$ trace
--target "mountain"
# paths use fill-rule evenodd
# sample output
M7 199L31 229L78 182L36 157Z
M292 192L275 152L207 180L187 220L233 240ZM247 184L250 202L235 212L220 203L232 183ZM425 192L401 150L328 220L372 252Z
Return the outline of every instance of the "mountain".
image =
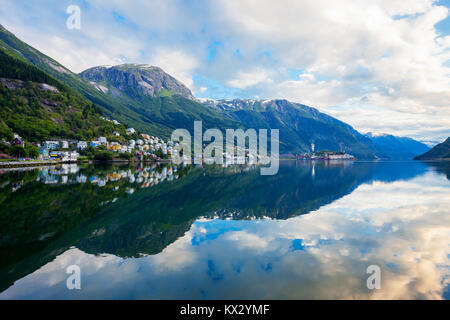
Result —
M316 109L304 105L283 100L259 100L245 99L223 100L199 99L203 104L215 110L220 110L233 119L240 122L248 127L257 128L280 128L280 152L305 152L311 150L311 143L315 144L315 150L322 150L343 151L352 154L361 159L373 159L378 158L375 147L371 140L359 133L349 125L332 117L320 112Z
M421 155L414 158L416 160L441 160L446 159L446 160L450 159L450 137L443 142L437 145L427 152Z
M177 94L188 99L194 100L192 93L186 86L165 72L160 68L155 66L132 64L125 64L116 66L101 66L91 68L80 73L81 77L90 81L90 83L100 90L107 94L111 90L111 94L116 95L126 94L128 96L140 100L148 96L155 97Z
M205 107L196 101L188 88L158 67L139 64L124 64L110 67L94 67L80 73L80 77L103 92L107 97L118 101L122 104L128 106L131 110L139 115L145 129L154 134L165 138L169 137L173 129L184 128L193 132L193 125L195 120L202 120L204 128L218 128L222 129L239 127L242 125L226 116L222 112Z
M94 104L83 96L47 74L20 57L10 54L0 47L0 138L12 139L13 133L17 133L28 141L40 142L51 137L55 137L82 140L90 139L100 135L104 136L111 135L115 130L124 134L126 127L119 125L115 126L111 123L100 118L102 114Z
M423 143L407 137L400 137L387 134L375 134L370 132L364 135L369 138L373 142L377 149L378 154L379 154L384 158L394 160L412 160L416 156L428 151L430 149L427 145Z

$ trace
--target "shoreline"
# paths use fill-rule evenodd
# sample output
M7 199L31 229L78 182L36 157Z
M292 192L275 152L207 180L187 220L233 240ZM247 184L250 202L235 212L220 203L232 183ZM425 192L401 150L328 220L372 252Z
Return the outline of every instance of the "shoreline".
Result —
M0 168L11 168L30 167L51 166L63 164L80 164L84 163L91 164L115 164L113 163L121 164L130 163L128 164L147 163L171 163L171 160L166 159L158 160L152 160L132 161L124 159L118 159L114 160L109 160L105 161L97 160L66 161L51 160L43 161L18 161L0 162ZM431 162L437 162L450 161L450 159L421 160L365 160L335 159L306 159L284 158L280 159L280 161L293 161L316 162L336 161L347 162L367 162L365 161L374 162L408 162L412 161Z
M70 161L47 160L37 161L8 161L0 162L0 168L7 168L30 167L36 167L53 165L68 164L78 164L85 163L92 164L113 163L111 164L118 163L170 163L170 160L162 159L164 160L154 160L132 161L124 159L118 160L110 160L106 161L94 160Z

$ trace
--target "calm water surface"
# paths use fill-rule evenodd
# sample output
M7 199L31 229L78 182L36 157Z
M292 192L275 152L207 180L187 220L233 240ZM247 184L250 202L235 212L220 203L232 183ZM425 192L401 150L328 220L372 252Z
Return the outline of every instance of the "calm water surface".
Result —
M0 299L241 299L450 299L450 163L392 162L305 162L287 161L282 163L276 176L260 176L258 168L238 167L113 166L88 166L66 165L59 167L28 170L0 171ZM77 264L81 269L81 290L68 290L66 286L66 267ZM366 268L375 264L381 268L381 290L368 290Z

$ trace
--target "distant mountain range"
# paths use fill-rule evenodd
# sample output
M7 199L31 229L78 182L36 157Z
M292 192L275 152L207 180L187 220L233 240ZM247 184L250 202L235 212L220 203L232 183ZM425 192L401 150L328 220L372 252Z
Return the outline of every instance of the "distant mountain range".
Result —
M320 112L316 109L304 105L283 100L253 100L249 99L219 100L208 100L200 99L199 101L209 108L222 112L232 119L253 128L280 128L280 149L286 153L311 151L311 145L314 144L316 150L339 150L348 152L359 158L373 159L378 157L372 142L346 123Z
M421 155L414 158L416 160L444 160L442 159L449 160L450 158L450 137L443 142L437 145L427 152Z
M423 143L407 137L399 137L387 134L374 134L370 132L364 135L369 138L373 142L377 149L379 155L385 158L393 160L410 160L419 154L426 152L430 149L427 145Z
M308 106L283 100L269 100L261 101L245 99L225 100L196 100L188 88L158 67L139 64L127 64L116 66L102 66L90 68L77 75L54 60L28 45L0 26L0 48L10 56L28 63L71 90L76 94L80 94L89 100L99 110L109 117L142 131L168 139L173 129L184 128L192 132L194 120L202 120L204 128L217 128L222 129L231 128L280 129L280 152L286 154L310 151L313 143L316 150L346 151L360 159L409 159L427 150L425 145L411 139L391 136L381 139L362 134L347 124ZM18 79L10 72L7 74L1 73L0 78Z

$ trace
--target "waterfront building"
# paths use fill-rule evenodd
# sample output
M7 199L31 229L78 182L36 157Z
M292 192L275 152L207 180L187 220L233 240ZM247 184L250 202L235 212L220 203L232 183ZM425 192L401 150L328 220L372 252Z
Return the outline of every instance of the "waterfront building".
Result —
M107 145L108 142L106 137L99 137L98 140L99 144L106 145Z
M59 141L45 141L44 144L44 148L50 150L58 149L60 145Z
M86 149L87 147L87 142L85 141L78 141L77 145L77 149L82 150Z

